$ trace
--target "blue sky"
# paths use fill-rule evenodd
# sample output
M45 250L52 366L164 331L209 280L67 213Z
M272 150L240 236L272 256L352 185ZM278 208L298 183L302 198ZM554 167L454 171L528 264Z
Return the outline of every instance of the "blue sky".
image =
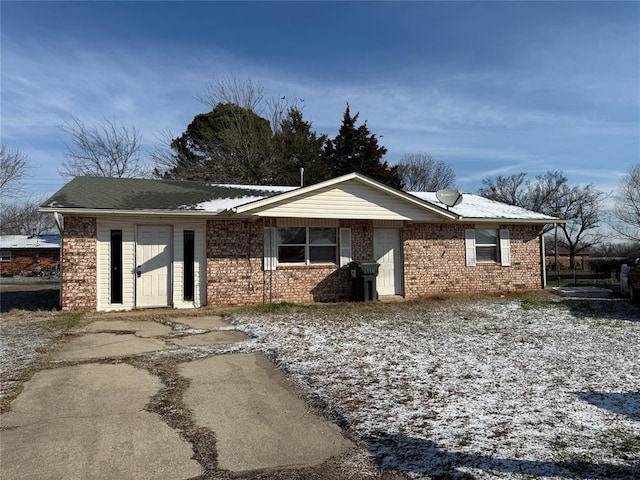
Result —
M458 187L469 192L477 191L484 177L525 172L534 175L561 168L573 184L592 183L606 192L616 188L625 171L640 160L640 3L636 2L90 2L1 2L1 143L27 154L31 165L25 187L31 194L50 195L65 182L58 174L68 137L57 126L74 115L91 125L105 117L140 128L146 151L153 151L163 130L180 135L196 114L208 109L197 99L212 81L232 75L262 85L269 96L304 99L304 115L318 132L336 135L347 102L388 150L386 160L393 165L404 153L425 152L449 164L456 171Z

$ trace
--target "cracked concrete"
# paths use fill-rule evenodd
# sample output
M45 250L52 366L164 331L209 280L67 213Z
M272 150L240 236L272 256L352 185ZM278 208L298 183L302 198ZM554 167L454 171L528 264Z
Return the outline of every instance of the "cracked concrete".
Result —
M172 322L177 323L181 323L193 328L197 329L212 330L219 328L229 327L229 323L219 316L204 316L202 317L179 317L172 319Z
M163 422L158 415L143 410L151 396L162 387L161 381L144 370L127 365L107 365L87 364L42 371L35 374L12 405L12 411L0 416L0 425L3 429L0 453L0 473L3 478L20 479L47 478L82 479L143 478L166 479L190 479L203 473L200 465L192 459L191 445L180 438L179 434Z
M143 409L164 386L158 377L127 364L84 363L79 365L40 370L25 384L23 392L11 403L12 411L0 416L0 477L13 479L34 478L101 479L121 478L188 479L201 475L204 469L194 459L194 446L188 443L157 414ZM210 357L180 364L180 375L190 380L181 400L193 414L194 428L204 427L212 430L216 440L207 446L216 453L204 461L209 465L217 460L218 468L234 472L319 465L333 457L341 455L353 447L337 426L311 411L282 373L261 353L216 354ZM171 318L173 327L152 321L129 321L124 314L116 320L97 319L68 340L51 358L54 362L88 362L136 355L136 365L144 365L146 353L164 351L168 360L174 349L184 361L190 348L246 341L248 337L218 316ZM185 332L184 324L195 331Z
M202 346L224 344L234 343L248 340L249 338L245 333L235 330L225 330L223 331L218 331L201 334L190 335L182 337L172 338L171 342L181 346Z
M162 350L168 348L165 342L156 338L142 338L132 334L91 333L70 339L59 351L54 354L52 359L55 361L72 361L111 357L125 356Z
M116 320L100 320L92 322L83 329L88 332L115 331L133 331L137 337L154 337L171 334L172 330L171 327L152 321L138 321Z
M353 444L341 435L339 427L309 410L305 402L297 396L284 376L267 357L260 353L242 353L215 356L205 359L181 364L181 373L192 381L184 396L184 401L193 411L196 423L209 428L216 433L219 468L236 472L283 467L308 466L320 464L332 457L344 454Z

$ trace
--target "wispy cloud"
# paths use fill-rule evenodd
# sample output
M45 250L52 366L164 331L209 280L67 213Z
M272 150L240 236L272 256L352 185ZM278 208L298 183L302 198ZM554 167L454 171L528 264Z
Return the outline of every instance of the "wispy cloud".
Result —
M632 161L638 161L640 94L637 87L640 78L639 35L636 29L599 25L595 20L588 30L584 24L538 28L535 36L523 39L513 46L510 60L501 64L439 64L435 58L414 59L398 70L387 71L373 61L359 76L348 76L327 66L322 75L266 58L253 58L208 45L186 47L161 41L127 45L113 37L97 48L64 33L27 39L3 37L2 74L2 141L27 153L38 168L33 180L35 187L56 176L57 166L63 158L65 136L56 126L74 115L89 123L106 117L141 129L147 150L154 150L159 132L168 130L178 135L205 106L196 99L213 79L231 74L264 85L267 95L304 99L304 114L319 132L336 135L347 101L388 149L388 161L394 162L407 152L427 152L452 164L464 189L475 190L483 177L527 171L534 175L558 167L578 181L612 185Z

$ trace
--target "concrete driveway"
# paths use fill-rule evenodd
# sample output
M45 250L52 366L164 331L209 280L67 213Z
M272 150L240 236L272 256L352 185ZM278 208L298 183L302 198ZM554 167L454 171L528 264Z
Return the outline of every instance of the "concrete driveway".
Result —
M218 317L177 317L163 322L132 320L122 316L116 319L96 320L68 340L52 355L46 368L36 373L13 402L11 411L0 417L0 478L101 479L121 478L190 479L218 470L237 473L257 470L316 466L347 453L354 445L342 435L338 427L310 410L281 372L262 354L251 350L247 337ZM196 438L216 439L213 449L210 441L197 443Z

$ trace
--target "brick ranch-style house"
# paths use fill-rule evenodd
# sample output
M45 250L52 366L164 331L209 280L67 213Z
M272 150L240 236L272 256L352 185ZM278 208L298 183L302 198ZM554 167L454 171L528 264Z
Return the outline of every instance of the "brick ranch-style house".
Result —
M50 275L57 271L60 261L60 235L55 235L47 234L43 235L0 235L0 275L4 277L11 276L23 276Z
M208 305L244 305L277 302L336 302L352 300L353 284L348 266L350 261L378 261L377 292L379 296L400 296L410 300L435 293L475 293L541 289L544 282L542 228L557 219L465 193L460 204L450 209L437 200L435 193L408 193L396 190L362 175L353 173L314 185L302 187L247 186L144 179L78 177L66 184L40 208L55 215L62 234L62 308L66 310L87 309L103 311L156 307L193 308Z

